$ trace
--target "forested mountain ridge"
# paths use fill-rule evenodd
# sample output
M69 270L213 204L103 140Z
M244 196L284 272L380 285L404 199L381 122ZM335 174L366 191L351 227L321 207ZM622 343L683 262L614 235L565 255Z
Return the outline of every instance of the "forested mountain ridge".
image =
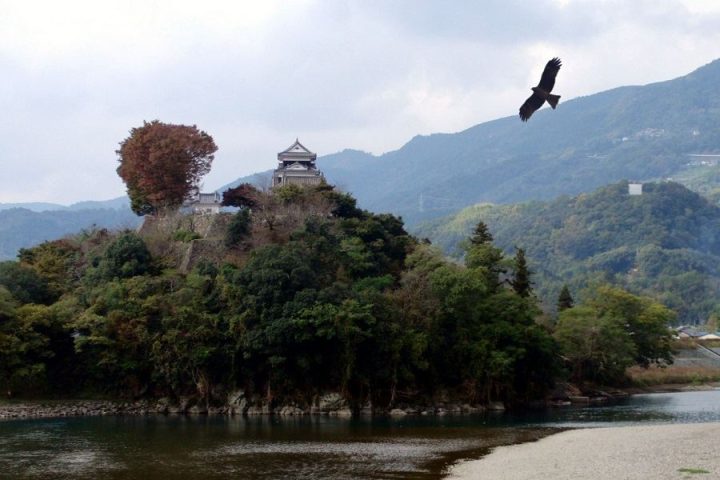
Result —
M94 227L116 229L133 228L140 224L141 218L137 216L126 206L124 209L101 208L69 211L65 210L55 211L44 211L38 212L23 208L14 208L0 211L0 261L16 258L20 248L25 248L33 246L44 241L53 240L67 235L79 233L82 229L89 229Z
M506 203L554 198L560 195L587 192L606 184L624 179L645 180L665 178L686 169L691 154L720 152L720 131L714 127L720 120L720 97L715 93L720 77L720 60L716 60L683 77L643 86L627 86L562 102L556 111L541 110L527 123L520 122L516 115L480 124L458 133L417 136L398 150L377 156L354 150L348 150L319 158L318 164L330 182L350 191L364 208L401 215L409 225L431 218L446 215L466 206L481 202Z
M30 210L35 212L54 211L77 211L101 209L123 210L129 208L129 199L125 196L112 199L100 201L82 201L67 205L53 203L41 202L5 203L0 203L0 211L19 208Z
M679 312L679 322L702 323L720 307L720 209L703 197L676 183L668 182L645 184L643 195L629 196L627 181L600 188L594 192L573 197L564 196L550 202L532 202L510 205L475 205L448 217L429 222L418 228L417 235L429 238L451 255L460 256L462 241L480 220L488 225L498 246L511 253L516 246L525 249L530 260L539 294L548 305L553 304L563 284L567 283L576 294L594 281L607 281L657 299Z

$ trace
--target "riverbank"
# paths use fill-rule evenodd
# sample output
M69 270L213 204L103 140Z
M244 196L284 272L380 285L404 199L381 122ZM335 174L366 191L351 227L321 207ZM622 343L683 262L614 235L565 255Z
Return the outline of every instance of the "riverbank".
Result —
M391 409L378 409L366 408L353 412L346 400L337 393L331 393L316 397L311 404L302 404L294 403L274 405L257 398L248 399L241 393L230 394L225 405L207 406L197 398L185 397L173 400L168 398L134 400L136 401L79 399L28 400L0 400L0 420L17 419L92 416L131 415L171 415L248 416L278 416L282 417L311 416L352 417L356 415L401 417L410 416L435 416L476 414L490 410L500 412L505 410L504 404L497 402L487 405L476 405L448 402L441 402L428 405L407 405L403 404Z
M484 478L499 480L525 480L547 478L558 480L589 480L615 478L628 480L702 478L720 478L720 458L717 454L718 450L717 440L720 436L720 423L701 423L599 428L592 428L562 432L531 443L498 448L483 459L459 463L450 469L448 480L465 480Z
M418 405L401 404L391 409L376 409L364 408L353 413L348 402L337 393L329 393L315 398L311 404L290 404L270 405L258 398L246 398L243 392L230 393L224 405L207 406L197 398L188 397L172 400L168 398L132 400L88 399L0 400L0 419L45 418L83 416L166 414L179 415L214 415L247 416L268 415L285 416L322 415L350 417L354 414L397 417L410 416L433 416L475 414L487 411L505 411L504 405L499 402L481 405L449 401ZM584 396L579 390L568 398L573 401L551 402L533 408L563 407L589 405L611 405L631 395L653 393L669 393L714 390L720 388L720 383L673 385L658 385L625 388L608 393L602 392L602 396Z
M76 400L67 399L63 400L7 401L0 402L0 420L7 419L42 418L85 416L128 415L137 415L149 413L147 402L126 402L106 400Z

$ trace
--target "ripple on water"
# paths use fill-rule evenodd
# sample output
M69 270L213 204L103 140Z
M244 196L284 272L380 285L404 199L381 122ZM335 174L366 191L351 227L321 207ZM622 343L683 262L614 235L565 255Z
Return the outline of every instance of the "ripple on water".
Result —
M290 467L295 473L312 476L323 475L328 476L322 478L339 478L338 475L349 478L372 472L421 472L423 463L439 457L446 452L471 449L477 446L478 441L469 439L449 439L439 440L419 438L406 438L395 440L384 438L377 438L370 441L336 442L305 442L301 441L271 442L250 441L234 442L218 448L198 450L192 453L192 457L206 461L219 462L226 465L228 473L241 471L243 467L251 466L256 471L261 465L268 475L274 471L273 463L283 464L285 472Z

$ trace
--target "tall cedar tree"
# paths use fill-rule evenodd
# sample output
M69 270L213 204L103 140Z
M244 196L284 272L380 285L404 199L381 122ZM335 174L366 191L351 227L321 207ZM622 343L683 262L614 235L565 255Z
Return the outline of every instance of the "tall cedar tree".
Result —
M467 267L474 268L481 267L485 269L485 276L487 284L491 291L495 292L499 291L502 283L499 278L506 273L502 265L504 255L501 249L497 248L492 244L493 238L487 226L484 222L479 222L474 229L467 247L465 262Z
M558 297L557 308L558 312L561 312L570 308L574 307L574 301L568 288L567 285L563 285L563 287Z
M120 164L116 171L126 184L133 211L139 215L178 207L197 190L200 179L209 172L217 148L211 136L193 126L168 124L155 120L130 131L130 136L120 143L120 148L117 152Z
M529 297L532 292L530 277L531 273L527 265L524 249L518 247L514 261L514 277L511 284L516 293L522 297L526 298Z
M476 226L470 239L470 242L475 245L479 245L483 244L492 243L493 239L492 235L489 231L488 227L485 223L481 221Z

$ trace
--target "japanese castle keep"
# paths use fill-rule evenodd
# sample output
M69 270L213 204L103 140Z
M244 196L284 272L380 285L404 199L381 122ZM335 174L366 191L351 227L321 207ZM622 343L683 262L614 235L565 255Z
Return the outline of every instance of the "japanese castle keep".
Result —
M279 186L291 184L304 185L319 185L324 179L322 172L318 170L315 164L317 155L309 150L296 139L293 145L278 154L278 160L279 164L273 174L273 178L272 182L273 186Z

